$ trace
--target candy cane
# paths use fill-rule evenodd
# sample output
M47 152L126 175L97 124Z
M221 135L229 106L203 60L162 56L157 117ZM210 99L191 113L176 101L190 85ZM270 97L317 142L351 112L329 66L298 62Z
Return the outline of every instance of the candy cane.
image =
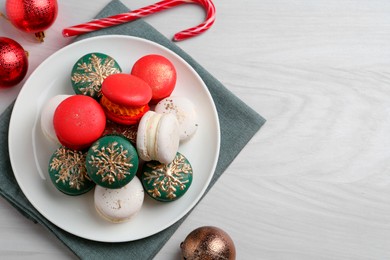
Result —
M156 3L136 10L100 19L93 20L89 22L63 29L63 36L66 37L74 36L121 24L135 20L149 15L158 12L186 3L193 3L201 5L206 10L206 18L204 22L194 27L176 33L173 38L174 41L180 41L200 34L209 29L215 21L215 7L211 0L163 0Z

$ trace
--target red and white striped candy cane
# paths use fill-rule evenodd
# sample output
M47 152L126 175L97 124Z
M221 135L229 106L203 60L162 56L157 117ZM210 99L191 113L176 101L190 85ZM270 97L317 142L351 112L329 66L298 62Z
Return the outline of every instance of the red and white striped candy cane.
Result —
M163 0L156 3L136 10L100 19L96 19L86 23L73 26L63 30L63 36L66 37L75 36L109 27L132 21L176 6L186 3L193 3L201 5L206 10L206 18L204 22L194 27L176 33L173 38L174 41L180 41L200 34L209 29L215 21L215 7L211 0Z

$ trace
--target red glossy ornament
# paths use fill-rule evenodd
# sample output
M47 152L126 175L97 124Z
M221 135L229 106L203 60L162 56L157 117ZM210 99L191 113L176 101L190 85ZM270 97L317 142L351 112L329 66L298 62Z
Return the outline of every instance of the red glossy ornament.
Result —
M58 12L58 5L56 0L6 0L6 14L9 20L14 26L23 31L28 32L34 33L39 40L43 41L44 36L43 32L53 24L57 16Z
M13 40L9 38L4 37L0 37L0 87L10 87L15 85L21 82L25 76L27 72L28 68L28 62L27 53L20 44Z

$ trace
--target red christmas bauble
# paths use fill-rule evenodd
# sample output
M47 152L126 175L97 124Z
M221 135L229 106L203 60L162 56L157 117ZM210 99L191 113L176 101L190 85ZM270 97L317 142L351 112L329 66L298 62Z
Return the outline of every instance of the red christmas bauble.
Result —
M14 26L23 31L38 34L42 33L53 24L57 16L58 12L58 5L56 0L6 0L6 13L9 20Z
M0 37L0 87L10 87L15 85L21 82L25 76L27 72L28 68L28 60L26 52L20 44L13 40L9 38L5 37Z

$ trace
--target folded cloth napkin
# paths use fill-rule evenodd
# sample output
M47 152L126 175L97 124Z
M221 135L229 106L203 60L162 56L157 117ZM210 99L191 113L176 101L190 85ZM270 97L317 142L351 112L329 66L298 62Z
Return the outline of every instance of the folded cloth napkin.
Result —
M185 60L196 70L207 86L214 100L219 116L221 131L221 143L219 160L211 182L207 190L209 190L228 166L241 150L265 122L263 118L226 89L220 82L211 75L187 54L176 45L142 20L138 20L133 22L79 36L78 40L99 35L116 34L130 35L147 39L159 43L175 52ZM42 216L28 201L20 189L13 175L8 152L8 128L12 110L12 104L0 117L0 194L24 215L35 222L44 226L63 242L74 254L83 259L152 259L184 220L185 217L170 227L152 236L135 241L118 243L106 243L87 240L73 235L58 228ZM130 10L119 1L113 0L96 17L105 17ZM243 124L246 128L238 127Z

